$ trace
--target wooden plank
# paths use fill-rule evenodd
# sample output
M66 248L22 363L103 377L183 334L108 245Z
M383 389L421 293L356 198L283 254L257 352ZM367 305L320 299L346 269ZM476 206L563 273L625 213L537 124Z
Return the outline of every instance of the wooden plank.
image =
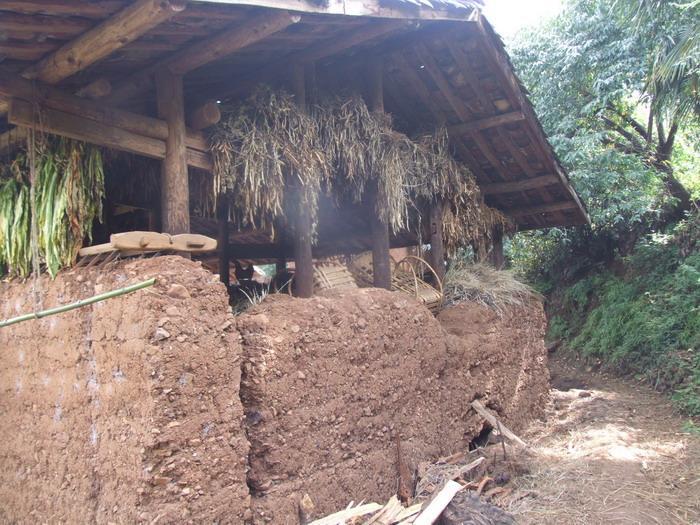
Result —
M501 422L478 400L473 400L471 405L478 414L488 421L492 428L498 428L501 434L508 439L526 448L529 446L524 441L511 431Z
M481 119L454 125L448 127L448 133L453 134L462 134L491 128L504 125L505 124L523 121L527 117L520 111L514 111Z
M11 99L8 122L17 126L31 127L35 126L43 132L54 134L148 157L158 159L164 159L166 150L164 141L136 134L129 131L96 121L91 120L72 114L48 108L41 109L41 120L40 125L34 113L34 107L28 102L17 99ZM195 167L208 171L212 170L213 165L210 155L200 151L187 149L187 163ZM10 137L16 130L12 130Z
M561 202L557 202L527 207L508 209L502 210L505 214L516 217L528 216L529 215L537 215L545 213L552 213L560 211L580 209L575 201L563 201Z
M65 37L69 37L83 32L93 27L94 23L84 18L72 17L61 17L38 15L33 15L10 12L3 12L0 18L0 30L6 31L21 32L31 34L36 33L49 34L56 38Z
M107 17L123 7L127 3L123 0L102 0L98 2L91 0L71 0L69 3L64 0L0 0L0 10L7 11L12 11L29 14L72 15L78 15L82 17L95 18Z
M166 140L168 135L168 127L166 121L110 107L103 102L91 101L72 95L54 87L38 82L33 82L0 68L0 96L22 99L48 107L108 125L117 127L143 136ZM187 131L186 141L189 148L208 152L208 141L203 133L191 129Z
M340 523L345 523L350 519L359 517L376 512L382 508L382 506L376 503L367 503L356 507L343 510L311 522L309 525L336 525Z
M23 76L49 83L56 83L82 70L136 39L157 25L184 9L186 4L181 0L137 0L97 26L68 43L24 72Z
M187 233L174 235L150 231L130 231L110 235L110 243L115 249L125 251L180 251L194 253L200 253L211 252L217 249L217 241L207 236L196 234Z
M189 202L189 186L187 164L187 150L185 140L185 121L183 83L182 77L174 74L167 70L161 70L156 77L156 88L158 112L159 116L167 122L169 133L166 142L166 153L162 164L161 187L161 209L162 229L166 232L172 234L186 233L190 231Z
M465 488L460 484L450 479L445 485L420 513L414 521L414 525L432 525L436 521L458 492Z
M186 48L155 64L137 73L115 87L109 101L118 104L126 101L151 87L153 75L159 70L166 69L181 75L193 70L207 63L231 54L282 30L287 27L299 21L301 17L284 12L264 13L251 20L245 21L223 31L213 37Z
M384 2L380 0L332 0L321 2L313 0L212 0L216 3L220 4L252 6L276 9L285 9L302 12L351 16L360 16L384 18L439 20L472 20L476 9L467 4L460 4L454 3L449 9L440 9L433 6L428 2L423 3L415 2Z
M559 177L552 175L543 175L518 181L484 184L480 185L481 193L485 195L492 195L519 192L533 189L537 189L546 186L560 183Z
M283 57L243 78L237 75L232 75L223 79L218 88L207 95L222 98L236 96L249 90L261 82L279 77L280 71L286 71L290 63L309 63L319 61L395 31L398 29L407 27L407 23L403 21L388 20L371 24L345 34L340 35L325 39L306 48Z

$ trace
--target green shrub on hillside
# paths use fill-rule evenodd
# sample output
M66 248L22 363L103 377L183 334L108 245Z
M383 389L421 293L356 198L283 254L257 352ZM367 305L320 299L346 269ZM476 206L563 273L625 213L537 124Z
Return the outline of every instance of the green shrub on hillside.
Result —
M637 247L634 254L624 259L624 271L618 271L619 276L608 270L583 278L567 289L564 294L557 314L550 323L549 337L570 339L568 346L586 356L599 359L620 373L645 377L657 390L673 392L673 398L680 409L692 415L700 415L700 263L700 252L684 258L679 255L679 249L665 238L658 238Z

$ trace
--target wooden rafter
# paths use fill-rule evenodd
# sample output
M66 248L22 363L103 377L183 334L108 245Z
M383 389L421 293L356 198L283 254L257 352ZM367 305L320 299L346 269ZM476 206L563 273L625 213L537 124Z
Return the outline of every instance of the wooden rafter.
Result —
M557 176L553 175L543 175L518 181L482 184L480 188L483 195L494 195L519 192L534 189L538 189L549 185L553 185L557 184L559 180Z
M460 134L483 130L525 120L525 116L520 110L506 113L454 125L448 127L448 132L451 134Z
M174 73L182 75L216 59L224 57L263 39L299 21L300 17L284 11L271 13L264 13L254 19L240 23L219 33L211 38L185 48L171 56L137 73L115 87L108 100L113 103L119 104L153 86L153 76L158 70L167 69Z
M68 43L24 72L23 76L49 83L56 83L74 74L131 42L162 22L185 8L185 3L181 0L137 0L107 20Z
M504 211L509 215L516 217L529 216L534 216L547 213L553 213L561 211L572 210L578 209L578 205L573 201L564 201L560 202L556 202L526 207L515 208Z
M358 29L345 34L325 39L299 51L293 52L241 78L238 74L234 73L231 77L223 79L224 84L234 84L229 88L222 88L206 95L221 98L232 97L248 91L258 83L279 77L281 71L287 71L290 64L301 63L312 63L332 56L398 30L407 26L407 21L383 20Z

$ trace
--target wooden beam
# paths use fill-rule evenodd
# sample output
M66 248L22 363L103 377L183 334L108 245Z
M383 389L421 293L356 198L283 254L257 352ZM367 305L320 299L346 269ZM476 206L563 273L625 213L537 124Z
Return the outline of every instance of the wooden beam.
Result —
M563 201L561 202L557 202L527 207L508 209L502 210L506 215L518 217L563 211L570 210L574 210L578 209L578 204L573 201Z
M374 183L370 185L369 197L370 209L370 220L372 243L373 283L375 287L391 290L391 263L389 225L387 219L381 216L380 210L384 211L388 209L388 204L379 189L378 174L372 174L375 178ZM367 100L369 109L376 113L384 113L383 61L380 57L369 61L367 69Z
M292 184L289 189L296 194L298 200L296 204L296 217L294 217L294 227L292 243L295 263L294 284L296 296L306 298L313 296L313 274L314 270L312 248L312 223L310 214L307 206L303 206L301 196L306 189L298 184ZM292 73L292 89L296 103L302 111L306 111L306 90L307 92L305 69L302 63L293 64Z
M167 123L169 132L166 142L166 153L162 164L161 187L161 207L163 231L170 234L188 233L190 229L189 204L189 185L186 155L184 98L182 77L166 70L162 70L156 77L156 89L158 113Z
M525 115L520 111L513 111L510 112L464 123L453 125L448 127L448 133L453 134L461 134L488 129L510 123L519 122L525 120Z
M17 148L23 147L26 143L28 135L28 128L22 127L17 127L0 134L0 155L7 155Z
M430 234L431 256L431 264L441 282L444 282L445 272L445 257L443 233L443 219L444 203L440 198L435 202L431 204L429 220Z
M204 103L192 111L187 116L187 123L192 129L199 130L205 129L218 123L221 118L221 112L218 103L214 100L209 100Z
M101 122L92 120L76 115L48 108L41 108L40 117L35 114L35 108L31 103L17 99L12 99L10 103L10 111L8 115L8 122L17 126L30 127L35 126L43 132L54 134L148 157L158 159L165 159L166 147L164 141L141 135ZM212 171L213 167L210 155L199 150L187 149L187 163L193 166L208 171Z
M491 242L491 250L489 256L490 263L495 269L499 270L503 269L505 265L505 261L503 239L503 229L499 226L495 226L492 231Z
M107 56L116 50L133 41L157 25L185 8L185 3L181 0L137 0L97 26L79 36L24 72L25 77L49 83L57 83Z
M105 103L88 100L69 94L57 88L37 82L32 82L0 68L0 97L22 99L44 107L53 109L126 130L139 135L162 140L166 140L168 136L168 124L163 120L145 116L109 107ZM204 134L198 131L187 130L186 140L188 148L205 152L209 151L208 140Z
M225 197L220 195L219 198L217 213L218 229L218 238L217 243L220 281L224 284L228 291L230 283L230 261L229 238L229 208L228 201Z
M231 54L282 30L287 27L298 22L300 17L284 11L265 13L261 14L251 20L238 23L210 38L177 52L164 60L136 73L117 86L108 100L116 104L122 103L151 87L153 75L159 70L167 69L174 73L182 75L207 63Z
M517 181L496 183L483 184L479 186L483 195L492 195L519 192L528 190L541 188L545 186L559 184L559 177L552 175L544 175Z
M368 25L344 34L325 39L299 51L291 53L251 73L244 78L237 74L225 78L217 91L210 93L209 96L216 96L220 98L232 97L248 91L261 82L279 77L280 71L286 71L289 63L310 63L325 59L339 53L407 26L407 21L386 20Z
M3 12L0 18L0 30L7 31L17 31L31 34L34 33L49 34L56 38L73 36L88 30L95 24L86 19L75 17L61 17L38 15L31 15L12 12ZM0 2L0 8L2 8L2 2Z

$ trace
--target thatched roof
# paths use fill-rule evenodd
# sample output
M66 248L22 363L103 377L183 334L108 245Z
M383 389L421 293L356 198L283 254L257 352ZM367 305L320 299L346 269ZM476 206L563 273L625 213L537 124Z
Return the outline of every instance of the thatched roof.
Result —
M368 57L384 56L386 107L402 132L411 135L445 124L457 158L469 165L489 203L511 217L521 229L580 224L588 220L584 208L555 157L499 39L480 12L481 1L455 0L219 0L189 2L184 9L130 41L119 43L111 53L71 75L56 84L65 90L75 92L99 79L108 79L113 89L104 102L140 112L152 111L154 104L153 71L187 54L191 65L185 76L186 97L190 105L206 99L237 99L247 95L260 83L283 83L290 63L315 63L318 85L338 90L360 79ZM124 0L0 0L0 66L11 72L26 73L58 49L107 20L132 2ZM294 22L231 53L214 49L210 56L195 51L218 36L249 28L280 15L282 9L288 11ZM0 133L12 127L0 116ZM167 0L171 3L184 4L182 0Z

